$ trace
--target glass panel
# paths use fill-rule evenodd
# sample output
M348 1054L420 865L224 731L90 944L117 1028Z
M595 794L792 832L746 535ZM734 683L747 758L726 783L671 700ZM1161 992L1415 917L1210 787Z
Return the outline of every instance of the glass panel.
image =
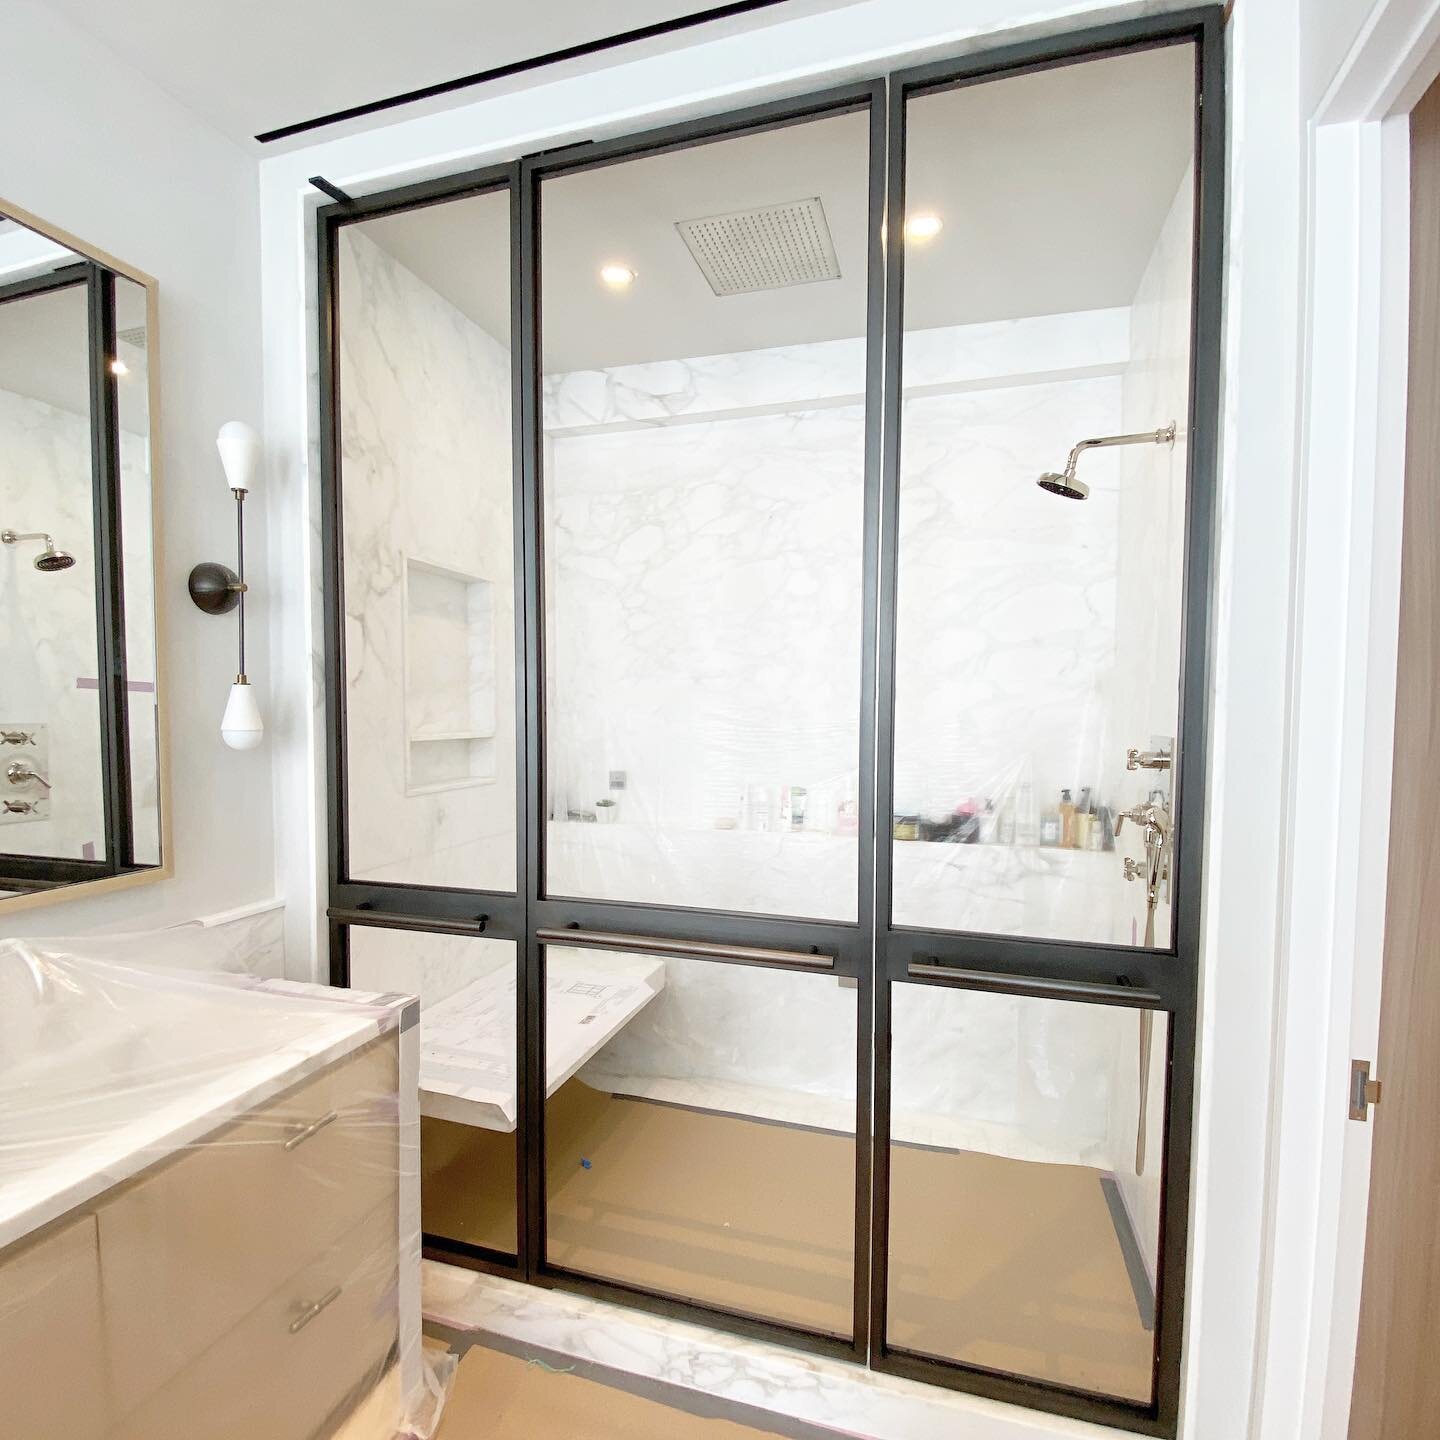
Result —
M339 358L350 876L357 879L513 891L516 883L509 193L501 191L344 226L338 236Z
M351 982L356 989L416 995L421 1000L420 1041L422 1217L423 1231L512 1256L516 1250L516 945L509 941L352 927L349 931Z
M893 987L890 1218L887 1342L899 1349L1143 1403L1151 1399L1169 1017L1161 1013L914 985Z
M0 770L18 764L40 779L4 784L0 805L0 854L99 860L107 859L97 627L87 289L83 282L60 289L7 298L0 280L0 528L14 537L0 547L0 729L21 738L0 745ZM9 238L51 246L31 232L8 231Z
M547 797L547 893L842 920L856 917L864 438L868 115L856 112L551 179L542 185Z
M551 948L547 955L547 1063L549 1079L546 1126L549 1263L572 1271L835 1335L851 1334L854 1249L856 993L839 979L711 962Z
M1147 856L1145 827L1120 813L1154 803L1159 841L1172 808L1170 769L1126 770L1127 750L1173 750L1178 711L1189 400L1193 213L1194 47L1185 43L924 95L909 102L903 419L898 580L893 920L907 926L1144 945L1150 860L1158 873L1154 944L1169 945L1168 844ZM1137 434L1144 442L1071 452L1080 441ZM1125 859L1139 865L1139 880L1126 884ZM1175 442L1155 441L1174 422Z
M130 773L134 858L137 864L152 865L160 863L160 816L154 610L154 572L152 539L151 446L147 296L144 287L124 277L115 278L117 347L114 359L119 437L121 510Z

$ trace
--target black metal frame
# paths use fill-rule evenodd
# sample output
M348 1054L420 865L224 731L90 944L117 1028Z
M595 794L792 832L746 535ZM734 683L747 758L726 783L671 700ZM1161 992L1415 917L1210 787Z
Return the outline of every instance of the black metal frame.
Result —
M1173 1436L1178 1420L1196 1018L1222 271L1224 102L1221 11L1206 7L1039 40L614 140L575 146L319 209L320 415L324 555L332 982L349 983L348 928L356 924L500 938L517 944L517 1042L524 1062L518 1092L517 1256L505 1256L427 1235L426 1254L870 1364L876 1369L1144 1433ZM891 845L877 840L877 818L893 812L895 610L904 274L899 246L887 267L881 235L899 233L904 204L905 105L913 95L1160 45L1194 43L1197 69L1196 212L1185 599L1171 943L1159 950L896 927L891 920ZM554 896L544 887L545 787L540 235L545 181L586 170L857 110L868 111L870 164L860 752L861 806L855 923ZM518 890L509 893L355 881L348 877L336 237L345 224L495 190L510 194L514 495ZM759 960L775 968L812 968L808 956L834 957L831 972L854 980L857 992L855 1313L850 1337L827 1336L574 1273L545 1261L545 946L574 931L576 944L627 935L712 963L736 963L736 946L800 953ZM901 982L1162 1011L1168 1018L1168 1092L1154 1397L1140 1405L904 1352L884 1340L888 1211L891 988Z
M872 1365L879 1370L1151 1434L1172 1436L1178 1428L1198 989L1214 506L1217 463L1224 208L1224 82L1222 12L1208 7L1100 27L904 71L891 78L887 207L892 227L904 223L906 104L915 96L1163 45L1191 43L1195 48L1195 227L1192 256L1191 400L1173 869L1175 877L1171 943L1156 949L929 930L895 925L892 906L892 848L883 847L877 867L876 1131L872 1333L878 1338ZM892 986L918 983L1159 1010L1170 1018L1153 1401L1143 1406L942 1362L891 1346L885 1340L886 1269L888 1256L890 1031ZM895 742L895 591L898 561L904 266L902 247L887 272L885 511L882 538L882 630L877 814L891 814Z
M134 852L124 606L124 590L117 383L111 364L116 355L115 272L94 261L84 260L0 286L0 305L71 287L85 287L87 311L87 351L97 654L97 676L101 722L101 769L105 858L93 860L0 853L0 888L44 889L105 879L155 866L135 863Z

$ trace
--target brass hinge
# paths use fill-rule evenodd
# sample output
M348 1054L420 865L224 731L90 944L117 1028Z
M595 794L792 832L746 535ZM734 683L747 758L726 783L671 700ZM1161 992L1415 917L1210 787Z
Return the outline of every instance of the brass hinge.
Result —
M1370 1078L1371 1061L1351 1060L1349 1119L1363 1121L1369 1120L1369 1106L1380 1103L1382 1090L1381 1082Z

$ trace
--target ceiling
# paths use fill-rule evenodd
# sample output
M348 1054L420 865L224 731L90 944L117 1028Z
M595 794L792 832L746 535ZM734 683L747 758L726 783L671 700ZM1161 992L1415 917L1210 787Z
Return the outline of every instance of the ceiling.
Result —
M252 147L255 135L358 105L714 8L721 0L551 0L521 5L487 0L321 0L145 0L41 0L94 35L170 95L232 139ZM769 24L808 11L837 8L854 0L777 0L774 5L693 31L681 41L643 41L652 48L708 35ZM636 52L630 47L584 60L589 69Z
M550 371L579 370L850 337L863 333L865 311L866 117L852 114L553 178L541 187L544 366ZM919 329L1130 304L1189 161L1193 137L1193 50L1176 45L934 94L911 102L906 202L910 215L931 212L944 220L940 236L907 255L907 327ZM508 336L508 223L504 196L491 194L363 223L365 231L440 294L502 341ZM677 221L819 196L832 233L842 278L766 292L716 297L674 227ZM624 262L639 277L627 291L607 290L596 273L606 262Z

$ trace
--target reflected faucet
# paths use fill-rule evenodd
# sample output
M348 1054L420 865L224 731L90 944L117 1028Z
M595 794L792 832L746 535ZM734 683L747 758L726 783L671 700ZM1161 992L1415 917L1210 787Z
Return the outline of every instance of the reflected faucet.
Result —
M27 762L18 760L12 762L6 767L5 775L11 785L20 785L33 782L40 784L47 790L52 788L50 782L34 770Z

